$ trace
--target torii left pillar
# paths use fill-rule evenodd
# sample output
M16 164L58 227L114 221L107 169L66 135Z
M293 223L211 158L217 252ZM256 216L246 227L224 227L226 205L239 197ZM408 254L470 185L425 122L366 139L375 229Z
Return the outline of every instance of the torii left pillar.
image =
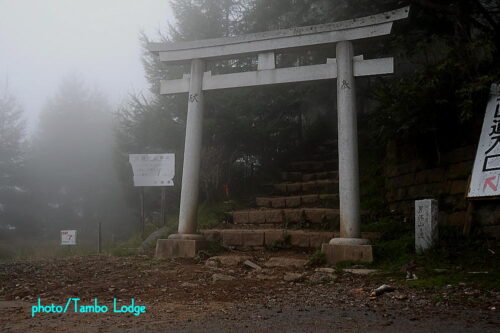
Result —
M156 252L156 257L163 258L188 257L195 257L198 251L206 247L207 243L201 234L197 234L197 214L199 187L203 123L203 92L202 87L205 64L202 59L193 59L191 63L191 75L188 98L188 106L184 155L181 196L178 233L170 235L168 239L161 239L157 241Z

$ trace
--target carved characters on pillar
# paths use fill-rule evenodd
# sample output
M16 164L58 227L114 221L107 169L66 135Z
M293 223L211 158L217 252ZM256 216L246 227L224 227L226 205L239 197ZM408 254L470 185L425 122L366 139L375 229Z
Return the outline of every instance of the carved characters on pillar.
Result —
M351 89L349 82L347 80L343 80L342 82L341 89Z
M199 101L199 94L197 93L193 94L190 94L189 97L189 102L192 103L196 103L194 102L198 103Z

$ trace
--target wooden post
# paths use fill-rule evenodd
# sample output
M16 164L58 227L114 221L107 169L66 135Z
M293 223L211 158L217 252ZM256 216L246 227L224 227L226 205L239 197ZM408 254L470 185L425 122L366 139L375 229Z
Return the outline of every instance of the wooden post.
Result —
M474 201L470 200L468 203L467 212L466 211L467 218L464 225L463 231L463 235L466 236L470 236L472 230L474 218L475 209L475 205Z
M140 190L140 214L141 232L142 236L144 236L145 228L145 222L144 203L144 187L141 187Z
M101 227L101 222L98 222L98 254L101 254L101 244L102 240Z
M164 226L166 225L166 187L162 187L161 190L161 206L160 210L161 214L161 225Z

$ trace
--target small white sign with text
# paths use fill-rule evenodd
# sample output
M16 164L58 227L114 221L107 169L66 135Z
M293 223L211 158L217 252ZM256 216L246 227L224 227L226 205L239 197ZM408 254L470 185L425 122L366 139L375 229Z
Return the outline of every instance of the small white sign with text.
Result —
M134 186L138 187L143 186L174 186L173 179L175 175L175 154L129 154L129 161L132 166L133 174Z
M77 231L75 230L61 230L61 245L76 245L76 239Z

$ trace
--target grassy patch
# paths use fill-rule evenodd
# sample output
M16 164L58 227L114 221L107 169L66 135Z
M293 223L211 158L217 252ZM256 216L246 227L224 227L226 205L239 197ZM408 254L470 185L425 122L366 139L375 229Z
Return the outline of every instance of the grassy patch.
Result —
M307 261L306 265L310 267L317 267L324 266L326 263L326 258L325 254L320 251L322 250L316 250Z
M205 203L207 202L201 204L198 209L198 227L201 229L207 229L214 228L225 222L229 220L228 212L239 209L241 208L241 204L237 202L233 201L227 201L225 202L219 202L211 204Z
M136 254L138 249L142 242L142 238L140 233L136 233L126 241L113 244L110 246L105 248L103 252L110 254L114 256L128 256Z
M158 225L154 223L150 222L147 222L144 229L144 233L142 236L145 240L149 235L157 230L162 227L164 226L162 225ZM167 215L165 223L165 226L167 226L172 230L177 230L178 228L178 215ZM132 236L132 238L134 237L136 236Z
M210 242L207 248L198 252L197 256L199 260L204 260L214 256L216 256L227 251L227 248L223 246L220 242Z
M427 272L422 273L418 280L407 281L408 285L418 288L429 289L443 287L450 285L455 286L462 283L467 285L489 290L500 291L500 273L497 271L490 271L486 274L471 274L466 270L450 270L445 273Z
M408 285L418 288L435 288L462 283L479 288L500 291L500 260L495 244L480 238L469 238L462 235L460 228L450 227L439 227L439 239L435 246L422 254L416 254L414 248L414 238L413 225L388 219L384 219L363 227L364 231L378 231L382 233L380 240L373 243L375 262L366 266L383 270L388 277L398 280L404 280L406 271L404 266L413 261L417 266L416 273L419 280L407 281ZM485 274L474 274L470 272L489 272ZM348 265L353 263L342 263Z
M20 260L33 260L61 257L78 256L96 254L97 248L86 243L68 246L61 246L57 241L49 240L27 239L10 239L10 240L0 242L0 262L12 262Z

